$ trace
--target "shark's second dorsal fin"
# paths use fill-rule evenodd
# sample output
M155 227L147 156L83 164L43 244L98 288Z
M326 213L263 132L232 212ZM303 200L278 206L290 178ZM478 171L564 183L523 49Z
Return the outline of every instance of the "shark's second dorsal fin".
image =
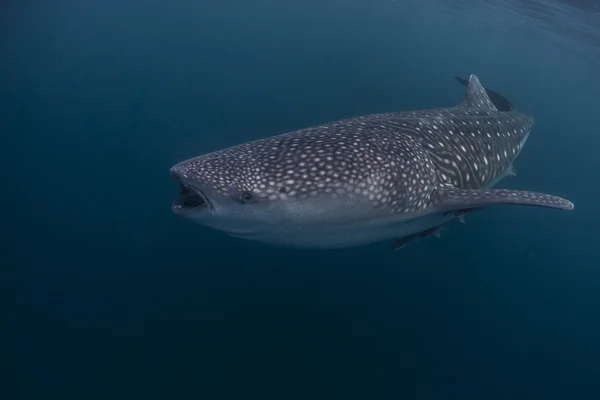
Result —
M470 75L470 76L466 94L465 98L461 104L461 106L466 107L480 108L487 111L498 111L489 97L485 89L481 84L478 78L474 74Z

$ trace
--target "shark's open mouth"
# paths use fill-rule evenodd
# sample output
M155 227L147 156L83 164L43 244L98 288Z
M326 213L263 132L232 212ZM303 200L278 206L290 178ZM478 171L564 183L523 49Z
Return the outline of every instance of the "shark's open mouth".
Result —
M188 188L182 185L180 195L181 203L182 207L189 208L195 208L199 207L208 206L208 202L206 198L202 194L194 192Z
M203 209L211 209L211 204L208 198L199 190L193 187L191 187L185 184L178 179L178 183L180 184L180 192L178 198L174 201L173 206L173 210L183 212L192 210Z

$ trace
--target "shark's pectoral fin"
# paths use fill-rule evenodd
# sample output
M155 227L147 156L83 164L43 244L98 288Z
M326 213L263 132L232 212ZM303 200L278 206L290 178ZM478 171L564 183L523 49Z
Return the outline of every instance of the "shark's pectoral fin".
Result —
M481 208L496 205L526 205L567 210L572 210L574 207L573 203L563 198L547 194L535 192L504 189L469 189L441 188L437 190L438 197L437 206L444 211L465 210L476 208Z

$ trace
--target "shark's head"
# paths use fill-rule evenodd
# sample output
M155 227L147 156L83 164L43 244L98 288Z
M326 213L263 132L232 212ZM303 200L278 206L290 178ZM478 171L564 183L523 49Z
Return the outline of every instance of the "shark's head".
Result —
M406 161L398 160L394 163L381 154L379 144L359 132L346 132L342 126L314 132L299 132L247 143L184 161L171 168L171 173L180 186L180 194L171 207L175 213L234 236L264 242L300 247L340 247L369 241L368 235L372 232L386 236L380 229L398 209L409 206L416 208L426 206L419 196L424 190L433 190L433 172L421 163L415 163L416 153L407 143L404 154ZM339 136L334 133L337 128L342 130Z
M207 154L179 163L171 168L171 174L180 186L180 196L172 203L172 208L175 213L200 223L233 235L251 238L256 235L268 233L276 225L276 221L282 219L282 210L288 197L295 195L291 175L287 175L283 178L276 162L263 154L260 159L253 156L255 152L245 145L235 147Z

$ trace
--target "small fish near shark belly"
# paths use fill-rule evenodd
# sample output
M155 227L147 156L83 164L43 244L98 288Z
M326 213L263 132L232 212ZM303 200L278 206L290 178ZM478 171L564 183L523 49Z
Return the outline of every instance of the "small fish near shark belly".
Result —
M444 213L437 218L438 222L436 223L432 220L431 227L405 236L397 235L392 244L392 250L398 250L404 248L411 242L415 241L422 238L437 237L441 237L441 232L453 221L457 219L462 223L466 223L465 215L477 211L482 210L482 208L474 208L470 209L467 209Z

